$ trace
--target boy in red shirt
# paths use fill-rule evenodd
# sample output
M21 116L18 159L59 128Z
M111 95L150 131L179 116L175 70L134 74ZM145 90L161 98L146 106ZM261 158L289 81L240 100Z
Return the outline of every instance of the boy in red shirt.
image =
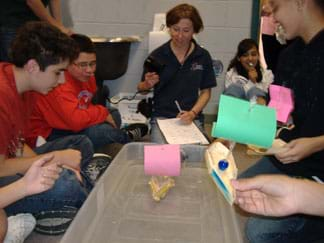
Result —
M87 136L92 142L95 149L111 143L120 143L124 144L133 140L137 140L146 135L148 130L146 124L134 124L125 130L119 128L121 123L119 111L115 110L109 109L101 105L96 105L91 102L96 90L96 81L94 76L96 68L96 54L94 45L89 37L79 34L73 34L72 37L78 45L80 52L77 58L69 65L65 75L66 82L53 90L46 95L36 94L36 106L29 121L28 140L31 146L35 146L36 137L41 136L48 141L61 137L74 134L82 134Z
M8 215L20 213L38 213L42 211L61 209L65 206L80 207L87 196L88 190L79 183L81 169L86 167L93 155L91 143L86 136L73 136L48 143L34 151L24 143L24 137L26 131L25 124L33 106L33 99L30 90L46 94L55 87L65 81L64 72L69 63L78 53L74 41L54 27L46 23L40 22L30 22L22 27L12 45L11 54L12 63L0 63L0 188L0 208L4 208ZM44 192L48 187L32 192L27 191L30 181L22 180L30 171L34 162L42 157L36 154L43 154L52 150L51 155L46 156L47 160L37 167L44 166L44 163L61 165L72 170L63 169L52 190ZM41 170L42 176L49 177L46 171L39 168L37 174ZM6 221L2 214L0 214L0 221ZM14 187L8 195L8 188ZM35 189L36 183L31 187Z

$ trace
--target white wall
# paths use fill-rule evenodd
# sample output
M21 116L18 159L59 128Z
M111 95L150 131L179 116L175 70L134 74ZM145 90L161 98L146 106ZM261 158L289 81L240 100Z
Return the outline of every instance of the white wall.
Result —
M77 32L89 35L96 35L109 37L137 35L142 37L142 42L133 44L131 46L128 69L125 75L116 80L108 80L104 83L109 86L112 95L122 92L135 92L137 84L140 80L143 62L148 54L148 33L152 30L154 13L165 12L172 7L180 3L186 2L192 4L199 10L204 22L205 28L203 32L198 35L198 42L209 51L213 58L222 60L225 70L227 67L230 59L234 56L237 45L240 40L250 36L250 31L252 8L252 0L199 0L184 1L176 0L72 0L66 1L62 0L63 22ZM205 114L215 114L216 112L219 95L223 88L224 82L224 72L218 79L218 87L214 89L212 98L205 110Z

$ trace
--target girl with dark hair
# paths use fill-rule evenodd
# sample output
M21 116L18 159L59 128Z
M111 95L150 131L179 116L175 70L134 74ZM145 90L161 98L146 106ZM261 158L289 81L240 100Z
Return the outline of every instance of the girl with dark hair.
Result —
M263 69L260 65L258 49L258 45L254 40L250 39L244 39L239 43L235 57L231 61L226 74L225 81L225 89L224 94L248 100L255 96L257 98L257 102L261 104L266 104L266 98L268 91L268 87L273 81L273 75L271 71Z

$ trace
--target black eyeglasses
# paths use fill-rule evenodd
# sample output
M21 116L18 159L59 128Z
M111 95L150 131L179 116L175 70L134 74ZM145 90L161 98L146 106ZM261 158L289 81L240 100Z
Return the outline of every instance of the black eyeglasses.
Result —
M90 62L86 62L72 63L75 65L80 68L80 69L85 70L88 68L86 67L95 68L97 64L96 61L92 61Z

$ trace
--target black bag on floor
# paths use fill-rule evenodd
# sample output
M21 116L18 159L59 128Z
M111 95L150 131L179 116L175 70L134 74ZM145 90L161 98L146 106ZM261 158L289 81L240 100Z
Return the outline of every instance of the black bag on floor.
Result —
M145 99L147 98L143 99L138 103L137 108L136 114L137 113L139 112L147 118L150 118L152 115L153 104L153 100L154 99L150 98Z

